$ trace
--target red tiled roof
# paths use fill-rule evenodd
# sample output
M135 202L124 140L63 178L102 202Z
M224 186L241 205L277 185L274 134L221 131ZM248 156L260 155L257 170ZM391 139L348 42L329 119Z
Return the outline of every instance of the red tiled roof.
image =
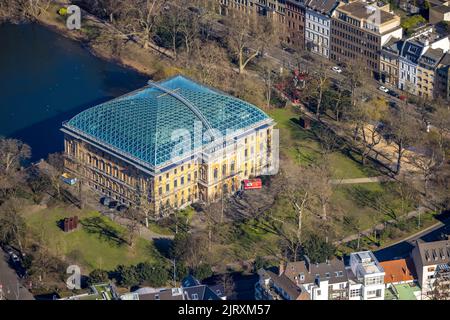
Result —
M392 260L388 261L380 262L380 264L383 268L385 272L385 277L384 279L385 283L394 283L401 282L410 281L414 280L414 276L413 271L414 269L409 259L401 259L397 260Z

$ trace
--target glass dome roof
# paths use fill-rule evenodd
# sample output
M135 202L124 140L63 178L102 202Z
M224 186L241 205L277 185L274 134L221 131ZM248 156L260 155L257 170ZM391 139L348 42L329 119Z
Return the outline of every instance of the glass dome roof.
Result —
M148 86L126 95L88 109L80 113L65 123L63 127L74 131L103 145L139 160L153 167L159 166L171 160L174 147L178 142L172 139L172 135L176 130L183 129L190 134L193 147L193 138L196 128L201 128L202 133L211 128L218 130L224 136L229 129L235 131L254 127L272 121L269 117L257 107L239 99L200 84L182 76L177 76L159 83L152 83Z

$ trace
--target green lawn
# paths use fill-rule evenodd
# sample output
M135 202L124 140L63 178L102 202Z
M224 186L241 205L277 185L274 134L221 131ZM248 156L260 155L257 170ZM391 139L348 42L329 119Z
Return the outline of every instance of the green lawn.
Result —
M404 199L402 208L402 202L394 188L394 183L390 182L388 183L373 183L350 185L339 185L335 187L335 191L333 195L333 201L344 214L351 221L358 224L361 230L367 229L378 223L384 222L400 216L413 210L413 204ZM348 234L355 233L350 224L344 224L340 226L342 234Z
M26 222L37 237L40 237L47 246L51 253L68 261L77 263L84 268L83 273L88 272L96 268L111 270L120 264L129 265L145 261L153 262L160 258L152 243L142 238L137 239L132 249L125 241L126 237L126 232L125 228L103 216L98 212L85 210L81 211L74 208L53 208L30 214L24 214ZM74 215L78 215L81 225L78 229L69 233L64 233L58 225L60 220Z
M283 109L273 109L268 112L271 117L277 122L277 126L280 130L280 151L301 165L307 165L315 161L321 157L321 149L320 144L317 139L312 130L304 130L297 122L299 117L292 109L287 108ZM375 169L369 165L363 166L357 161L361 156L345 150L343 151L335 151L330 156L330 166L335 179L358 178L380 175Z

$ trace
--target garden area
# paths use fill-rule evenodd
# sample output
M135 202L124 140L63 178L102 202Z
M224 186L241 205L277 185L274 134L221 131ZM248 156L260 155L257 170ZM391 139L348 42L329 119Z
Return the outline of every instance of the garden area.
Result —
M110 270L121 264L128 265L144 262L156 262L162 259L151 242L139 237L131 248L126 241L126 229L95 211L89 210L79 210L75 208L62 206L43 210L30 214L24 213L25 222L35 236L48 248L49 252L67 262L80 265L84 274L98 268ZM67 217L75 216L79 217L80 225L76 230L66 233L61 228L60 221Z

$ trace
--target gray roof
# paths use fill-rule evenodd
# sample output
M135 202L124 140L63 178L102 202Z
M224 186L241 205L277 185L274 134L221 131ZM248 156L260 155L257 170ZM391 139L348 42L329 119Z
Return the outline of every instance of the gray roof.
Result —
M369 8L375 9L379 14L376 21L382 24L395 18L396 16L379 8L375 4L371 5L364 2L356 1L343 5L338 8L339 11L344 11L354 17L359 19L363 19L367 20L373 16L373 11L369 10Z
M445 52L441 49L434 49L430 48L419 58L419 63L428 65L432 67L435 67L439 62L443 56Z
M440 62L440 64L445 65L450 65L450 53L447 52L444 56Z
M343 260L334 259L326 263L314 264L310 264L308 269L308 263L305 261L292 262L288 263L284 272L284 275L294 282L300 285L314 283L316 279L323 280L328 280L330 284L345 282L348 280L347 274L345 270L345 266Z
M282 273L282 275L278 275L269 270L262 270L263 275L271 279L275 286L280 288L288 294L291 298L296 299L300 296L303 295L306 297L307 294L309 298L309 296L306 291L303 290Z
M393 37L391 37L388 41L383 47L383 50L385 50L393 53L400 54L403 44L404 43L403 40Z
M305 0L305 3L306 7L313 10L326 15L331 15L334 9L338 6L339 2L336 0Z
M184 300L184 296L181 291L176 291L173 289L165 289L156 292L139 294L139 300Z
M432 10L445 14L445 13L449 13L450 11L450 6L442 5L438 6L432 7Z
M432 265L442 264L446 264L450 263L450 240L441 240L443 241L427 242L417 242L416 247L420 254L421 259L423 266Z

